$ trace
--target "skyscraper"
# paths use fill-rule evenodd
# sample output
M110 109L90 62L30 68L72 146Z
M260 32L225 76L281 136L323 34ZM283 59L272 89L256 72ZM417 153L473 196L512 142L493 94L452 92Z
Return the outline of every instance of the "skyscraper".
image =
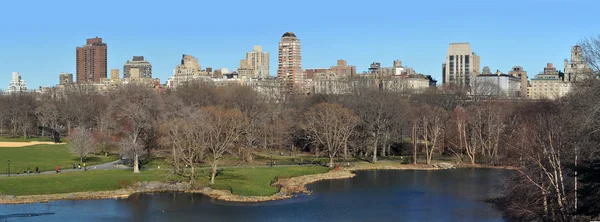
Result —
M76 80L78 83L85 82L100 82L101 78L107 78L107 45L102 42L102 38L95 38L87 39L86 45L76 48Z
M302 89L304 79L301 61L301 54L300 41L293 32L287 32L283 34L283 35L279 44L278 69L277 76L280 81L281 87L285 90L289 92L295 89Z
M123 67L123 78L128 78L131 76L130 71L133 67L139 69L141 79L142 78L152 78L152 66L149 62L144 60L144 56L133 56L133 60L128 60Z
M479 74L480 64L480 57L471 51L470 44L468 43L450 43L450 45L447 54L446 61L443 65L443 83L447 85L447 84L459 86L469 86L471 78Z
M269 76L269 53L262 51L262 46L254 46L253 52L246 52L246 59L240 61L240 68L238 71L240 78L265 78Z

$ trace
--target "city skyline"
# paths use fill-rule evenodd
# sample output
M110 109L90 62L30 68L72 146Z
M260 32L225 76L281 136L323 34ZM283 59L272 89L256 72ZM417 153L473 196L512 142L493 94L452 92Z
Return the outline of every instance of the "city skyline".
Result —
M274 76L277 71L276 53L281 34L288 31L296 33L302 41L302 69L326 68L335 65L338 58L356 66L358 73L365 71L372 62L380 62L384 66L391 66L393 61L397 59L421 73L431 75L441 83L440 65L445 59L449 42L470 42L472 51L481 56L481 67L488 66L493 70L510 71L513 66L521 66L529 72L529 78L542 71L546 63L555 63L562 71L561 62L569 57L569 49L581 39L595 34L589 29L594 23L592 9L600 3L592 1L580 1L573 5L577 10L577 17L568 19L563 16L548 16L547 11L560 11L563 4L570 1L529 1L457 2L452 8L467 7L471 10L481 12L470 15L441 15L443 9L450 7L445 1L436 4L375 1L374 5L385 11L400 7L420 9L413 12L406 10L394 16L384 14L367 18L354 18L362 16L351 16L340 18L340 12L318 18L305 17L288 19L287 23L269 20L258 26L231 29L243 17L234 13L212 25L209 21L197 21L198 31L180 32L181 25L175 24L176 18L151 18L135 32L128 30L129 24L115 18L108 19L99 26L79 27L84 21L71 21L64 8L66 4L41 2L39 9L33 9L32 13L49 18L42 21L30 19L19 20L9 19L16 16L19 10L8 11L0 16L6 32L16 34L0 36L0 82L9 83L12 72L19 72L30 88L35 89L39 86L52 86L57 84L57 77L61 72L76 73L74 47L81 46L86 39L98 36L108 45L108 69L121 68L126 61L137 55L143 56L153 64L153 76L161 79L162 84L168 79L182 54L194 55L203 67L237 69L241 58L253 45L261 45L264 52L270 53L270 75ZM186 12L176 5L165 5L163 9L155 4L147 8L153 13L175 8ZM271 8L277 4L260 2L248 8L267 7ZM468 27L449 28L449 24L470 22ZM98 11L115 7L116 1L97 8ZM24 3L12 2L6 7L23 8ZM205 3L207 7L225 7L223 3ZM347 5L346 9L359 13L360 7ZM299 3L299 9L308 9L311 3ZM32 58L43 60L34 66L28 60ZM243 7L235 7L234 12L241 12ZM517 9L523 13L505 13ZM266 13L257 17L268 18L270 14ZM147 31L141 28L157 26ZM134 0L124 5L137 4ZM201 3L187 2L193 6ZM92 18L93 22L104 18ZM0 88L7 89L4 83Z

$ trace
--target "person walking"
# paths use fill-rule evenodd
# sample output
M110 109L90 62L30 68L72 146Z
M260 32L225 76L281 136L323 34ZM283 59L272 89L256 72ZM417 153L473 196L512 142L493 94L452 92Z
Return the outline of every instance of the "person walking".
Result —
M36 165L35 172L39 174L40 172L39 173L39 169Z
M83 164L84 168L84 171L87 171L86 165L85 161Z
M56 173L59 173L59 166L58 165L54 168L56 169Z

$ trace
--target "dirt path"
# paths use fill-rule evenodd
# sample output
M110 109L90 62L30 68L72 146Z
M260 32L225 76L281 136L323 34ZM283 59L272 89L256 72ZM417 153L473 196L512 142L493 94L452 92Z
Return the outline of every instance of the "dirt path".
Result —
M6 148L23 147L36 145L45 144L50 145L57 144L55 145L64 144L64 143L45 142L36 141L32 141L30 142L0 142L0 148Z

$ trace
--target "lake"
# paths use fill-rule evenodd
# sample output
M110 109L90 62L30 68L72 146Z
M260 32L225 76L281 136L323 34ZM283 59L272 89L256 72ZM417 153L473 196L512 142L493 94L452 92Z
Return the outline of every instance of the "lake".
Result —
M502 180L511 172L506 170L488 169L454 169L435 171L401 170L385 170L357 171L356 178L322 181L308 185L309 189L315 191L310 195L301 195L296 198L272 202L247 204L216 201L200 194L167 193L134 195L127 199L116 200L112 199L103 200L59 201L44 203L17 205L0 205L0 221L164 221L341 221L504 221L503 215L490 204L483 202L488 198L500 195Z

